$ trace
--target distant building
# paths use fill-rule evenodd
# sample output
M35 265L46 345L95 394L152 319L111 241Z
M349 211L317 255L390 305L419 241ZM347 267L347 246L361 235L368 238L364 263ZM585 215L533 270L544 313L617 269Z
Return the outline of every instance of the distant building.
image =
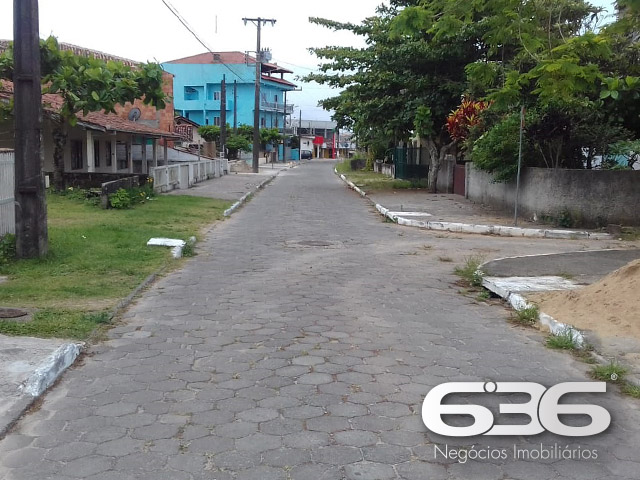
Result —
M356 143L353 140L353 133L344 131L341 133L337 127L337 123L333 121L313 120L301 120L293 118L288 127L287 132L291 131L295 135L301 138L301 150L312 150L314 158L327 158L348 157L354 153L357 147Z
M244 124L253 126L254 120L255 90L255 58L241 52L220 52L216 53L205 53L163 63L163 69L174 75L173 84L173 100L176 113L200 125L221 125L221 85L224 77L226 85L226 121L232 127ZM284 78L284 74L294 73L273 63L262 63L260 111L260 127L284 129L285 116L291 114L293 106L285 105L287 91L293 90L296 86Z

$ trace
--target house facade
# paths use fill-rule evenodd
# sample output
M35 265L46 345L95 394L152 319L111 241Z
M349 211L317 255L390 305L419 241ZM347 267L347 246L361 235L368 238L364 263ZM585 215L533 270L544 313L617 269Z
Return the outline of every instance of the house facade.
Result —
M176 113L200 125L221 125L222 81L226 82L226 122L232 127L244 124L254 126L255 87L256 70L254 58L241 52L220 52L218 53L206 53L162 63L164 70L173 74L173 94L174 108ZM275 64L262 63L260 110L260 127L284 129L285 117L292 113L292 106L286 104L286 92L293 90L296 86L284 78L285 74L294 73Z
M65 177L73 183L73 179L88 174L98 174L114 176L125 176L132 173L148 173L150 167L157 166L160 159L170 158L166 150L175 140L179 140L180 136L174 133L174 112L172 100L173 86L173 75L165 71L163 75L163 90L167 96L165 109L158 109L151 105L144 105L142 100L115 106L116 113L91 112L86 115L79 114L77 124L69 128L63 156ZM43 122L42 126L44 158L43 170L47 175L54 171L53 154L54 150L53 131L53 122L62 105L62 99L58 95L44 94L42 99L43 103ZM79 56L91 56L105 61L114 60L132 68L137 68L141 63L98 51L66 43L59 43L59 49L70 51ZM0 148L13 148L14 143L13 121L7 121L0 125ZM0 87L0 101L7 101L13 96L13 86L11 82L3 80ZM0 51L6 49L11 41L0 39Z
M136 173L148 173L150 167L158 166L158 158L167 158L166 150L168 142L181 138L174 133L157 129L144 124L124 119L117 115L100 112L91 112L85 115L79 114L77 124L69 127L67 139L63 153L65 177L71 178L85 174L110 174L115 176ZM55 118L62 105L62 99L58 95L47 94L43 96L43 117L42 132L44 157L43 172L50 175L54 170L54 147L53 132ZM14 127L12 119L0 124L0 148L14 148ZM0 93L0 99L9 99L13 93L13 87L10 81L3 81Z

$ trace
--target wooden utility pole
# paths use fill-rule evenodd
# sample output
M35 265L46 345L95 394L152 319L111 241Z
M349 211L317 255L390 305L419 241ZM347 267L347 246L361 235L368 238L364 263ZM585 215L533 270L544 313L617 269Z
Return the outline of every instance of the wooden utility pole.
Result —
M302 125L302 112L300 109L299 116L298 139L298 148L299 156L298 160L301 161L302 159L302 148L301 139L302 135L301 131Z
M38 0L13 0L14 16L14 104L15 126L15 172L16 248L18 258L36 258L46 255L48 248L47 217L44 178L42 170L43 162L42 140L41 79L38 16Z
M260 138L260 93L261 71L262 60L261 43L261 26L269 21L273 27L276 21L275 19L264 19L260 17L256 18L243 18L244 23L251 22L257 26L256 68L254 110L253 152L252 166L252 170L255 174L259 172L259 160Z
M227 126L226 111L226 76L224 75L221 83L220 118L221 125L220 126L220 141L222 154L222 158L226 158L225 150L227 135L227 131L226 124Z
M237 80L234 79L234 85L233 94L234 98L233 107L233 132L235 136L237 133Z

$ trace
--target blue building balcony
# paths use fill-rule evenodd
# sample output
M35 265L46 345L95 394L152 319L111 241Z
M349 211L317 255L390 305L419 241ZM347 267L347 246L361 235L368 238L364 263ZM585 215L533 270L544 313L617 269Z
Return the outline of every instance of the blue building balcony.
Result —
M261 111L278 112L282 113L284 110L284 104L282 103L271 102L265 101L261 101L260 106ZM288 114L293 113L293 105L287 105L286 112Z

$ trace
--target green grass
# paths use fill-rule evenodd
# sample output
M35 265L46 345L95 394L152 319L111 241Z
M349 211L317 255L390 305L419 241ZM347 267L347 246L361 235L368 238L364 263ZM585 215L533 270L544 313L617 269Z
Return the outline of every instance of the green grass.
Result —
M476 300L481 301L486 301L490 299L491 297L491 293L487 290L481 290L476 297Z
M565 272L560 272L555 275L566 280L571 280L575 279L575 275Z
M633 241L640 240L640 228L628 227L623 227L622 232L619 238L620 238L625 241Z
M454 267L454 273L460 277L472 287L480 287L482 284L482 272L479 271L479 267L484 261L483 257L475 255L465 258L465 265Z
M555 349L570 350L574 350L578 348L578 345L576 341L576 335L574 331L569 328L558 334L553 334L548 337L546 341L546 345L550 348Z
M42 337L62 337L82 340L87 338L98 326L107 324L110 320L110 316L108 312L84 312L77 310L47 309L42 309L35 313L31 321L23 323L17 322L0 322L0 332L6 335L20 335Z
M637 399L640 399L640 387L629 383L625 382L622 387L622 392L625 394Z
M417 188L427 188L427 179L408 180L394 179L386 175L367 170L352 171L350 165L349 161L344 161L336 164L337 172L343 174L355 184L366 192L376 190L395 190Z
M38 310L31 323L0 321L0 333L81 338L98 324L93 315L114 307L119 300L125 297L146 277L171 261L170 249L145 246L149 238L158 236L185 239L200 232L202 228L222 218L223 212L231 203L217 200L184 196L159 196L130 210L102 210L81 200L53 194L48 196L49 254L40 259L14 261L0 267L0 274L8 276L10 280L0 286L0 305Z
M610 382L615 383L622 383L627 372L628 372L627 368L615 362L610 363L605 365L597 365L592 368L591 373L592 377L598 380Z
M522 325L532 326L538 321L539 315L539 311L537 306L532 306L519 310L515 311L515 315L513 317L513 321Z

